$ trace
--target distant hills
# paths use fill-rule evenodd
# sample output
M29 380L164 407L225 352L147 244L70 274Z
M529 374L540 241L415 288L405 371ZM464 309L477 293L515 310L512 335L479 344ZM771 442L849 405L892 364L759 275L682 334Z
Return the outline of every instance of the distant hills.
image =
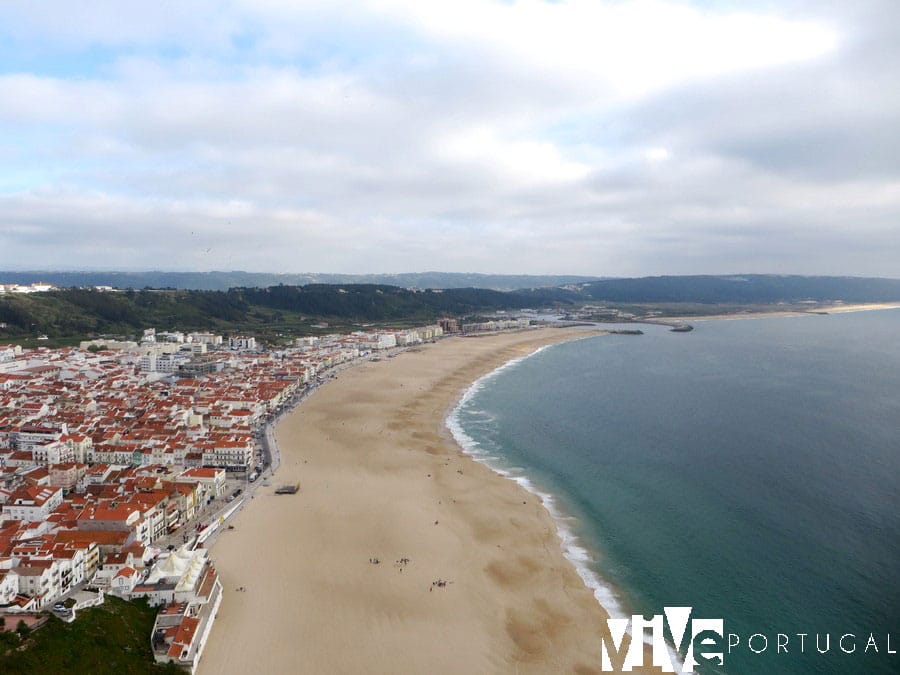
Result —
M235 288L225 291L183 290L132 290L109 292L78 288L28 294L8 293L0 296L0 339L44 335L55 338L101 334L132 335L147 327L186 330L210 329L222 332L251 332L258 335L273 336L316 332L316 326L325 320L330 330L368 323L399 325L432 321L445 315L456 316L529 306L534 299L520 294L484 289L411 290L387 285L353 284L331 285L311 284L304 286L275 286L267 288Z
M9 283L27 284L42 281L64 288L75 287L108 286L121 289L164 289L226 291L233 288L265 288L270 287L344 284L390 286L408 289L484 289L507 292L513 291L540 303L602 301L613 303L697 303L720 304L767 304L807 300L818 301L872 302L900 300L900 279L823 276L742 274L738 275L702 275L617 278L568 275L504 275L433 272L361 275L343 274L275 274L237 271L187 272L104 272L0 271L0 284Z
M840 301L853 303L900 301L900 279L849 277L747 274L724 276L668 276L599 280L578 284L570 298L618 303L650 304L655 303L745 304L773 304L781 302L815 301L820 302Z
M900 301L900 279L763 275L733 275L729 276L671 276L583 281L584 277L487 277L483 280L567 280L556 286L533 286L512 291L468 287L436 289L403 288L395 285L350 283L230 287L227 291L171 288L104 292L87 288L69 288L43 293L0 293L0 343L4 338L46 336L62 338L94 334L132 334L144 327L187 330L210 329L224 332L247 331L275 337L315 332L324 320L331 329L371 323L398 325L431 321L442 316L461 316L505 310L556 307L565 311L586 304L601 304L642 314L654 308L670 315L733 312L770 307L779 304L846 302L854 303ZM94 279L78 278L80 284L117 285L107 277ZM403 276L408 280L423 281L429 273ZM445 280L468 275L438 275ZM40 279L55 282L49 273ZM171 274L163 273L171 286Z
M173 272L151 271L147 272L39 271L0 271L0 284L8 283L26 284L45 282L61 287L110 286L117 288L169 288L189 290L226 290L237 287L267 287L281 285L335 284L374 284L423 289L480 288L502 291L509 291L521 288L550 287L589 282L603 277L567 275L507 275L430 272L394 274L279 274L236 271L188 272Z

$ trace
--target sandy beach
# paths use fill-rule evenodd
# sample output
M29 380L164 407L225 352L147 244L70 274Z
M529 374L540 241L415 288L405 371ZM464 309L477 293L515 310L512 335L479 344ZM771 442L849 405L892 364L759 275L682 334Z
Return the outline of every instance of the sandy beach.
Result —
M863 311L893 309L900 308L900 303L866 303L862 304L845 304L829 306L823 309L829 313L841 313Z
M862 303L858 304L837 304L816 306L804 311L794 310L775 310L756 312L739 312L719 314L682 316L656 316L654 320L681 323L693 321L716 320L732 320L752 318L769 318L791 316L804 316L880 310L900 308L900 303Z
M271 487L263 487L216 542L212 552L227 592L198 672L202 673L586 673L600 672L600 633L605 630L606 615L563 554L552 519L536 497L463 454L444 427L445 416L469 383L503 363L543 345L583 336L585 331L548 329L476 338L455 338L349 369L325 386L278 425L276 432L283 463ZM277 484L301 483L301 492L291 496L274 496Z

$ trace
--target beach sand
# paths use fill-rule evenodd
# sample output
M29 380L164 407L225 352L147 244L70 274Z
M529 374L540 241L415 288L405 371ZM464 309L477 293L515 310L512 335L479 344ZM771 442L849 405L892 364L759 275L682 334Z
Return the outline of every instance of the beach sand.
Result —
M600 672L600 636L607 616L562 552L553 521L536 497L463 454L444 427L445 417L466 387L484 373L539 346L584 335L584 331L545 329L475 338L455 338L349 369L328 383L280 423L275 431L283 462L271 487L263 487L214 544L212 554L225 586L224 601L199 668L201 675L224 673L590 673ZM275 496L275 486L299 482L302 488L295 496ZM438 579L449 582L443 588L432 585Z
M846 304L826 306L822 310L831 313L843 313L861 311L866 311L890 309L896 309L900 308L900 303L867 303L863 304Z
M870 311L900 308L900 303L862 303L858 304L826 304L813 306L806 310L770 310L755 312L750 311L719 314L680 316L664 316L654 317L654 321L663 321L675 323L684 323L692 321L715 320L732 320L752 318L768 318L792 316L810 316L826 314L836 314L863 311Z

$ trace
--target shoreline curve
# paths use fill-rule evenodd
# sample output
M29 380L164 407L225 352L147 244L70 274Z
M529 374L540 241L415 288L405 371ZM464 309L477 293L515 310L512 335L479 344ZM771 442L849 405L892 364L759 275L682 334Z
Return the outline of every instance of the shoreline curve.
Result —
M606 613L564 552L556 521L539 498L468 455L451 438L444 424L448 413L472 383L499 367L542 346L585 336L585 331L549 328L521 333L448 340L377 363L364 363L344 371L279 422L275 432L283 461L273 483L301 483L301 492L292 496L273 496L274 488L259 488L252 503L235 516L234 527L216 540L211 553L225 585L225 595L199 673L268 672L501 673L596 673L600 667L600 635L606 632ZM245 594L232 592L239 585L249 589Z

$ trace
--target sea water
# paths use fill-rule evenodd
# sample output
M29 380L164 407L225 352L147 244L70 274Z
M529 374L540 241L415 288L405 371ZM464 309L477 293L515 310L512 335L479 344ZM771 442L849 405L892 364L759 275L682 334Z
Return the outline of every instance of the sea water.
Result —
M739 644L725 656L724 666L706 672L752 673L900 673L900 640L900 310L699 322L689 334L647 325L642 336L612 335L589 338L550 347L512 363L476 383L447 422L467 450L540 495L557 518L567 554L603 605L618 616L662 614L666 606L690 606L695 618L720 618ZM755 654L746 644L756 634L765 636L766 648ZM765 641L756 637L751 645L758 651Z

